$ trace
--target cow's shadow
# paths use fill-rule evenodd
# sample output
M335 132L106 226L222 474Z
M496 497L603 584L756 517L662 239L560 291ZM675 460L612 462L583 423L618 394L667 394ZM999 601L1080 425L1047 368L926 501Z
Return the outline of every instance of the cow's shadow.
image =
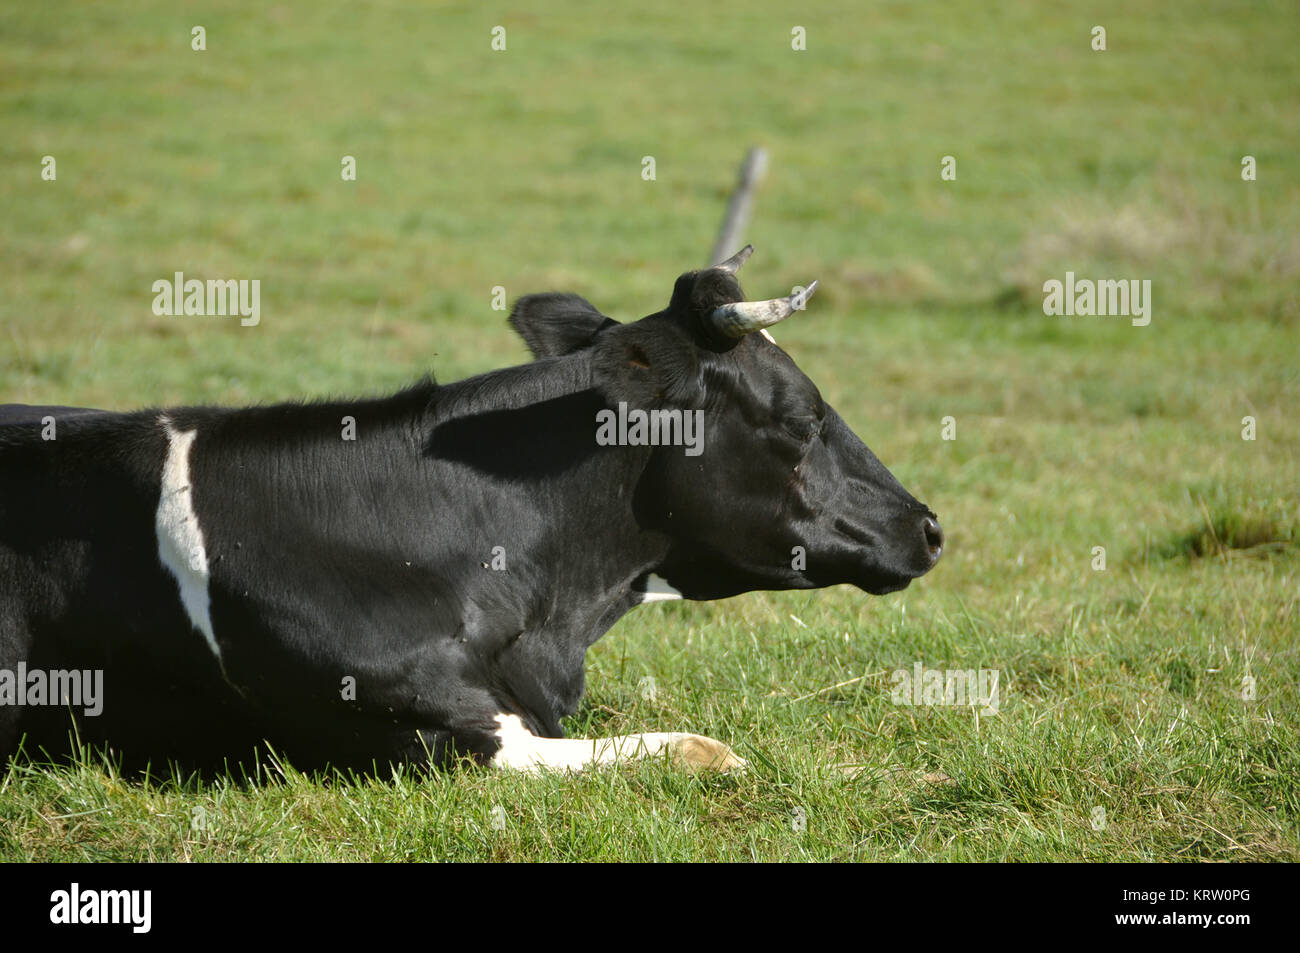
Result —
M596 441L597 413L606 407L605 402L593 389L542 401L523 407L472 412L436 424L423 449L426 458L465 465L479 474L517 482L538 482L578 468L595 456L600 449Z

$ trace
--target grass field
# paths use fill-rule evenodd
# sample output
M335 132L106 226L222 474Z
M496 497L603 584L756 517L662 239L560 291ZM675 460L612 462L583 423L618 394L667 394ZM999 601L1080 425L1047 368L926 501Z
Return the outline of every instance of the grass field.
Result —
M703 264L744 149L765 144L772 158L749 237L759 249L743 275L750 297L771 297L818 277L823 289L776 337L899 479L940 514L949 543L939 568L903 593L875 599L851 589L645 606L627 617L588 654L588 695L571 735L686 729L730 741L752 767L744 776L688 775L657 761L580 776L510 777L479 771L330 784L284 769L260 784L125 780L92 758L75 767L16 766L0 778L0 860L1300 860L1300 429L1300 87L1295 50L1300 8L1285 2L1038 4L780 4L750 0L664 10L552 2L542 12L468 4L288 5L86 5L49 0L0 10L0 401L128 407L189 402L238 403L392 390L431 369L443 381L526 359L490 297L572 289L624 321L662 308L677 273ZM153 315L151 283L173 274L261 279L261 322ZM1152 322L1043 315L1041 283L1065 275L1152 280ZM1000 671L1001 710L892 704L891 672L925 667ZM507 50L492 52L490 29L506 26ZM357 181L341 180L342 156L357 158ZM206 51L189 48L193 25L206 27ZM957 180L940 180L942 156L956 158ZM1093 25L1106 26L1107 50L1090 48ZM793 26L807 28L807 50L791 50ZM1244 155L1256 157L1257 181L1242 181ZM44 155L56 157L57 179L41 180Z

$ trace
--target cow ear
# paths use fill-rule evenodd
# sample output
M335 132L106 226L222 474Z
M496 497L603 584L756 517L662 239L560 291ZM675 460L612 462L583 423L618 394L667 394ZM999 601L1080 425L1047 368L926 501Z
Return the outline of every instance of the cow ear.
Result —
M610 404L625 401L631 406L644 408L666 404L685 407L695 406L702 398L703 384L696 346L687 335L672 324L666 322L649 325L639 322L604 332L593 348L593 382Z
M568 293L547 293L524 296L517 301L508 320L510 324L523 339L536 358L563 356L588 347L598 333L608 327L618 326L618 322L603 315L581 296Z

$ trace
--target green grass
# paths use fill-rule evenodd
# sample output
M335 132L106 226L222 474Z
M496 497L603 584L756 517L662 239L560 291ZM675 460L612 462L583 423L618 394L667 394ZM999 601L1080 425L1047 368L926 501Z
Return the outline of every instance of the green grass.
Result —
M443 380L524 360L491 293L573 289L622 320L659 309L679 272L702 264L745 147L767 145L772 169L758 199L745 287L762 298L821 277L819 298L776 336L902 482L939 512L950 542L940 567L905 593L877 599L846 589L642 607L589 653L589 693L570 734L689 729L731 742L752 766L743 777L693 776L653 762L580 776L517 777L470 770L360 782L306 778L284 767L257 784L123 780L93 757L69 768L14 767L0 779L0 860L541 859L1300 860L1299 480L1300 96L1293 50L1300 14L1290 3L1100 3L1084 13L1037 3L784 6L748 0L670 11L550 3L544 13L461 4L258 8L218 3L180 14L169 4L8 6L0 20L0 399L116 407L385 392L431 369ZM173 273L262 279L262 322L152 316L151 282ZM1152 279L1153 321L1043 316L1041 283L1065 274ZM1000 670L1001 712L891 704L890 672L916 663ZM508 52L491 53L489 29L507 26ZM342 155L357 156L359 181L339 180ZM207 52L188 49L194 23L208 28ZM808 51L789 50L792 25L808 28ZM1093 24L1107 26L1109 50L1088 48ZM940 181L941 156L957 157L958 180ZM1259 181L1240 180L1244 154L1257 157ZM44 154L57 157L58 181L39 179ZM656 156L657 180L641 180L642 156ZM1244 416L1257 418L1257 440L1240 439ZM956 418L957 440L939 438L944 416ZM637 687L648 674L658 686L652 702Z

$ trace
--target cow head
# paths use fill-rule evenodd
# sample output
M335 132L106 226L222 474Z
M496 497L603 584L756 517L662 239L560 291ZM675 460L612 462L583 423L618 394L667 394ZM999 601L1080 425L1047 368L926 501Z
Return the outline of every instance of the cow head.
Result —
M533 295L520 299L509 319L538 358L588 353L595 385L610 407L691 412L703 426L703 439L693 456L677 445L651 448L633 499L640 526L667 536L669 552L656 572L688 598L713 599L757 589L815 588L848 582L876 595L899 590L937 564L944 537L933 511L910 495L824 399L815 385L764 330L800 309L817 285L786 299L746 302L735 274L753 248L748 247L721 265L679 276L667 308L634 322L620 325L574 294Z

